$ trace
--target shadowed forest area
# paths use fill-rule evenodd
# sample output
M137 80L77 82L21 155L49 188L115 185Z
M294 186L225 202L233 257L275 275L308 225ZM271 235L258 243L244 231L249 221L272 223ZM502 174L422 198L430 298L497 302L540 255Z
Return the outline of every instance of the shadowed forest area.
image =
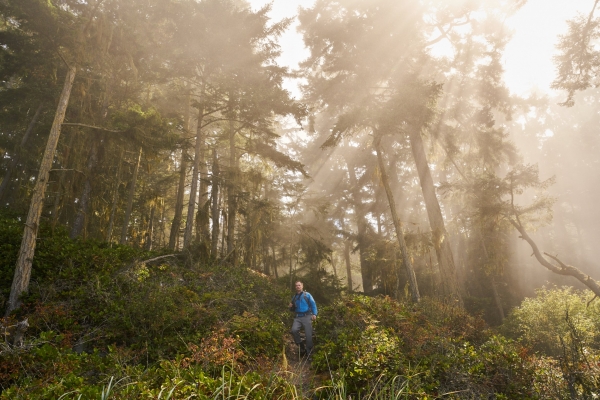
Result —
M271 4L257 10L243 0L0 0L0 310L0 399L593 399L600 396L600 185L599 0L589 0L589 13L568 21L568 31L558 38L554 87L560 96L511 94L503 79L503 54L512 34L505 21L522 8L527 0L320 0L298 11L299 28L309 55L294 71L281 63L279 39L293 21L269 19ZM301 357L289 334L293 316L286 308L298 278L320 306L313 359ZM300 82L298 94L285 89L290 81Z

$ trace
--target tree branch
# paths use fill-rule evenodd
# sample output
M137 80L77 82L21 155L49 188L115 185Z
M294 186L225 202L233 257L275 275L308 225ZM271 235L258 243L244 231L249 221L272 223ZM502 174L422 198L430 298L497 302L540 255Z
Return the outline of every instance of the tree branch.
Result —
M106 128L90 125L78 123L62 123L63 126L76 126L99 130L108 132L113 133L123 133L126 131L111 130Z
M549 262L542 254L536 244L527 233L521 224L521 223L509 218L509 222L518 230L521 235L520 237L528 243L533 250L533 254L539 263L554 273L561 275L573 277L590 289L596 296L600 296L600 283L591 278L590 276L585 274L576 267L564 264L563 262L556 257L544 252L544 254L556 261L560 266L558 267Z

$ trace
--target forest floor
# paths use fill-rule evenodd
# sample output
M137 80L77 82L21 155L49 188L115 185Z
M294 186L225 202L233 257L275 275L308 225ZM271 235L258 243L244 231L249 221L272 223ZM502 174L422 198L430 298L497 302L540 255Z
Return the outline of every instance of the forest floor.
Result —
M314 388L318 387L318 383L323 381L322 377L314 373L316 372L311 367L311 361L308 360L306 356L302 356L299 351L299 346L295 344L290 334L284 335L285 351L285 355L287 363L287 371L290 382L297 388L300 398L310 398L310 394L314 393Z

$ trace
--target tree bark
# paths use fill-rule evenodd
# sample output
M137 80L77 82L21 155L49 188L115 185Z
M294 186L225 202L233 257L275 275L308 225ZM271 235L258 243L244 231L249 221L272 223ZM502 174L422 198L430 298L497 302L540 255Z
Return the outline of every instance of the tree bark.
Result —
M177 240L181 226L183 210L183 205L185 189L185 182L187 174L187 157L186 150L182 148L181 153L180 170L174 215L171 226L169 241L169 249L174 250L177 244ZM190 92L187 95L187 101L184 117L185 134L189 133L190 129Z
M208 243L211 236L209 228L209 223L210 219L209 214L210 206L208 196L208 186L207 181L208 171L206 159L206 145L203 137L200 155L199 184L198 202L197 219L197 233L199 242L203 244L207 252L208 247Z
M5 173L4 177L0 186L0 202L3 198L11 178L13 172L17 165L20 160L21 153L23 150L40 116L43 106L42 102L38 107L24 134L18 147L16 147L13 157Z
M52 230L53 232L59 220L66 196L64 192L66 176L66 172L61 172L57 185L57 192L55 196L52 212L51 217L52 215L51 224ZM72 133L71 131L69 140L61 164L66 167L69 163L73 145L76 135L73 131ZM71 185L72 179L68 181Z
M372 272L370 263L367 261L366 257L368 249L367 238L368 240L367 223L365 213L359 186L354 167L347 158L346 160L353 199L357 225L358 235L358 244L363 291L365 293L370 293L373 291Z
M501 299L497 288L497 284L494 275L493 270L490 276L490 282L492 290L493 297L497 308L499 317L501 322L503 322L505 318L504 310L503 309ZM490 262L490 258L484 238L483 229L480 232L480 238L482 246L483 251L487 261Z
M344 243L344 259L346 268L347 278L347 283L348 291L351 292L353 291L353 282L352 277L351 260L350 255L352 243L351 239L345 238ZM344 216L339 219L342 231L346 231Z
M106 239L107 243L112 241L112 236L114 225L115 214L116 214L117 203L119 196L119 188L121 179L122 165L122 160L124 156L124 149L122 149L120 155L118 163L116 178L111 207L111 211L109 219L109 223L107 231Z
M212 200L212 208L211 212L212 218L212 225L211 248L211 255L213 258L217 258L217 251L220 225L219 224L220 220L219 197L219 175L220 171L218 161L218 157L216 147L213 151L212 180L211 194Z
M61 128L69 102L71 92L76 74L76 67L69 67L65 80L55 116L45 150L40 167L37 180L34 188L17 262L6 311L7 316L21 304L19 298L23 292L28 292L32 263L35 251L37 235L49 174L60 134Z
M146 250L151 251L153 247L153 242L154 220L155 211L156 207L154 202L151 206L151 210L150 212L148 228L146 236L146 241L145 246Z
M348 289L351 293L353 290L353 286L352 273L350 256L350 252L351 244L350 240L345 240L344 245L344 256L346 267L347 279L347 283Z
M278 273L277 262L276 254L274 244L271 248L272 252L273 264L273 271L276 279L279 279Z
M393 222L399 247L402 255L402 263L406 273L409 283L411 295L411 299L414 303L418 303L420 300L420 295L417 282L416 275L409 256L400 220L398 217L394 199L386 171L380 144L381 137L376 134L373 144L376 151L379 167L380 177L386 193Z
M191 244L194 222L195 209L198 192L198 183L201 167L201 161L204 145L204 138L202 126L204 111L203 101L204 93L202 93L201 103L198 109L197 126L196 138L193 169L189 201L188 206L184 236L183 247L186 248Z
M237 208L236 186L237 174L237 162L235 142L235 135L234 124L232 120L229 120L229 180L227 196L227 254L231 254L234 266L237 264L237 256L235 250L235 232Z
M127 240L127 234L129 223L130 218L132 210L133 202L139 169L141 161L143 150L140 146L138 159L135 167L131 183L124 220L122 228L120 240L119 244L125 244Z
M94 171L98 158L98 152L99 140L93 137L85 174L86 174L84 186L75 218L70 234L70 238L73 239L81 235L84 227L88 206L90 200L92 188L92 182Z
M442 279L442 286L446 297L455 302L460 308L464 306L458 283L454 261L451 248L440 207L436 194L434 185L427 159L421 134L419 129L409 129L409 136L412 153L414 158L425 203L430 225L432 232L432 237Z

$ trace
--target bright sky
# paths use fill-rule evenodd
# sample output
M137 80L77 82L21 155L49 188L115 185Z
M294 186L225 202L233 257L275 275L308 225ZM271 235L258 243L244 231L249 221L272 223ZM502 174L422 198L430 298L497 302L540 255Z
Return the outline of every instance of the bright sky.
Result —
M517 94L523 94L532 88L536 88L543 92L549 92L551 83L555 78L555 68L553 62L553 56L556 52L555 47L558 41L558 36L567 32L566 20L571 19L576 16L578 12L587 16L593 5L594 0L528 0L527 4L507 22L515 31L514 35L505 52L505 79L510 90Z
M587 15L593 4L593 0L528 0L527 4L507 22L515 32L513 38L507 47L505 54L505 79L510 90L517 94L524 94L532 89L536 88L543 92L549 92L551 83L555 76L555 68L552 61L559 34L565 33L567 29L566 20L571 19L579 12ZM301 36L296 31L297 23L294 23L283 36L280 41L283 52L280 62L294 69L308 54L304 48ZM273 7L270 15L273 20L279 20L297 15L298 6L309 7L314 4L314 0L249 0L253 9L257 9L272 1ZM296 94L295 84L289 82L287 88Z

